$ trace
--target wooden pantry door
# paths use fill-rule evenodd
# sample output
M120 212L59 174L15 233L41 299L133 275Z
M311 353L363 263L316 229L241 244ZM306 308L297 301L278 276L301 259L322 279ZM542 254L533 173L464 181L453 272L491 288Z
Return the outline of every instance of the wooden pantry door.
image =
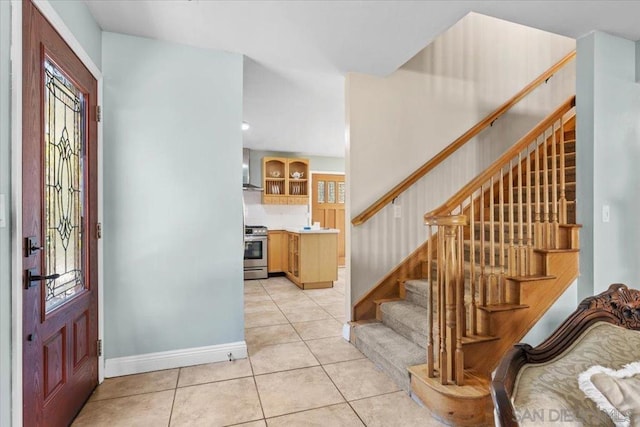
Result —
M340 230L338 237L338 266L345 266L345 191L346 191L344 174L328 174L312 173L312 222L320 222L320 227L335 228Z

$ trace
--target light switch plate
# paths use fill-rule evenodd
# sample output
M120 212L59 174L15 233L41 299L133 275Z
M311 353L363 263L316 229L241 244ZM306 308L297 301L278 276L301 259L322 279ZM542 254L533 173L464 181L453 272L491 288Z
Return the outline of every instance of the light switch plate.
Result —
M605 224L606 223L610 222L610 206L608 205L603 205L602 210L602 220Z
M401 206L399 205L394 205L393 209L394 214L394 218L401 218L402 214Z
M6 207L5 196L4 194L0 194L0 228L5 228L6 226Z

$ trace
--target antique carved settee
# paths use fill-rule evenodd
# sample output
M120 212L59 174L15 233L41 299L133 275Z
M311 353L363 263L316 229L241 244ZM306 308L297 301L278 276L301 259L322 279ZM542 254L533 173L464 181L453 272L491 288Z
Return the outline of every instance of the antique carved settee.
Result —
M491 389L495 408L496 425L507 426L528 426L551 425L578 426L640 426L640 335L640 291L630 289L621 284L613 284L606 292L582 301L575 312L545 341L535 348L525 344L518 344L506 354L494 373Z

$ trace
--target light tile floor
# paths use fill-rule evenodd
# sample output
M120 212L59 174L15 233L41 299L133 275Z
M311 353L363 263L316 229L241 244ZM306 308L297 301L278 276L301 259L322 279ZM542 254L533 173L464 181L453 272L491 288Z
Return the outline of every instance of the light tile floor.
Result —
M249 355L248 359L202 365L109 379L99 386L74 422L73 426L242 426L255 427L308 426L336 427L347 426L441 426L427 410L418 405L390 379L353 346L342 338L342 326L345 321L344 270L340 268L339 279L332 289L302 291L284 277L244 282L246 339Z

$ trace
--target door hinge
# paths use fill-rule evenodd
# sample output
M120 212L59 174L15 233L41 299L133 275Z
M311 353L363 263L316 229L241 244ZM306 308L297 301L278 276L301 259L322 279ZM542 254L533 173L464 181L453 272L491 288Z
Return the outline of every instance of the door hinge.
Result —
M102 106L98 105L96 107L96 120L97 122L101 122L102 115L101 114L101 107Z
M96 237L97 239L101 239L102 237L102 227L100 222L99 221L96 225Z
M103 353L102 341L103 340L99 339L97 341L97 356L100 357L101 357Z

